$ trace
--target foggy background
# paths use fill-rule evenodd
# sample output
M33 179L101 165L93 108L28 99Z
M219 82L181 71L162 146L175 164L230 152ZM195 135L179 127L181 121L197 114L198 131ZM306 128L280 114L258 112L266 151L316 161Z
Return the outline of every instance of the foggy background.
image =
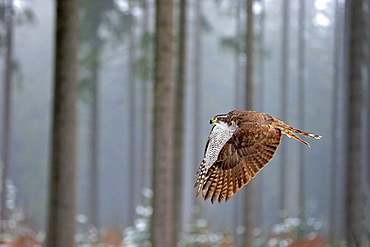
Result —
M253 9L255 37L254 110L268 113L296 128L324 136L321 140L305 140L312 144L310 148L285 136L272 161L251 181L256 187L256 237L258 246L273 246L268 241L279 227L297 227L333 243L339 243L345 236L346 165L345 161L346 73L346 45L345 0L318 0L290 1L287 7L285 0L255 0ZM80 1L80 89L78 105L78 231L83 232L90 228L91 203L95 202L98 213L95 225L102 232L109 229L124 238L125 231L140 215L140 205L149 206L151 181L151 147L152 73L144 62L152 60L152 49L154 1L147 1L147 10L143 9L140 1L132 1L130 6L126 0L101 1L100 7L94 7L93 0ZM183 179L182 193L176 196L183 204L182 223L186 232L193 224L203 224L210 231L225 234L235 246L244 230L242 219L245 194L241 190L226 203L213 205L199 197L195 200L195 172L201 162L207 137L210 131L209 118L236 109L244 109L245 95L245 55L242 49L245 29L245 1L201 0L201 24L195 22L198 5L193 1L188 1L187 32L187 66L185 92ZM53 0L14 0L13 48L14 72L11 88L11 116L9 166L9 177L16 188L15 207L22 209L33 229L44 232L46 224L53 79L55 7ZM91 73L94 68L89 59L94 56L88 43L93 39L93 30L97 31L100 42L97 92L97 151L96 155L97 175L94 181L98 187L94 202L91 201L91 110L94 88L91 84ZM369 162L365 155L369 150L369 139L363 138L363 191L366 196L363 202L365 210L364 226L370 229ZM364 116L369 116L369 73L364 67L366 81ZM368 136L370 123L364 118L364 136ZM200 62L198 80L194 64L198 58ZM0 67L4 68L4 52L1 52ZM0 115L4 114L3 101L0 101ZM201 43L195 43L196 34L201 36ZM298 215L305 215L295 226ZM147 20L149 33L143 32ZM196 106L197 94L201 103ZM194 52L199 44L200 53ZM304 208L300 208L300 202L304 202ZM205 219L197 223L195 219Z

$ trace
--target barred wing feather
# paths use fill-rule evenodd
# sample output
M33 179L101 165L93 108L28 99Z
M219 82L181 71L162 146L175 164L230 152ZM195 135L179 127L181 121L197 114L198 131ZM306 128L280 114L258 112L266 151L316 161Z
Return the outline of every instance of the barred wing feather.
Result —
M241 124L232 134L230 138L225 142L218 154L217 159L208 165L203 161L199 168L197 173L198 177L195 186L198 186L197 196L201 193L204 200L211 198L211 203L217 200L220 204L223 200L227 201L245 185L272 159L275 152L280 143L282 134L280 128L275 128L270 124L258 122L247 122Z

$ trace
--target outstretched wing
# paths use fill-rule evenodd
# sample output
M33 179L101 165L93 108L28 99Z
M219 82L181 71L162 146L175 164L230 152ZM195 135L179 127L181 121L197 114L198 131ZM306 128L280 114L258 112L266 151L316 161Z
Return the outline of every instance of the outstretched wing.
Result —
M201 188L204 200L211 198L212 204L218 198L218 202L227 201L240 189L245 185L272 159L275 152L280 143L281 137L281 131L267 123L248 122L240 125L223 147L219 153L217 159L209 168L203 180L203 184L198 184Z
M231 129L220 124L213 125L213 127L208 137L202 162L200 165L196 174L198 177L194 186L194 188L198 186L196 196L198 196L207 178L206 175L208 170L214 163L216 161L221 150L226 143L232 136L235 129Z

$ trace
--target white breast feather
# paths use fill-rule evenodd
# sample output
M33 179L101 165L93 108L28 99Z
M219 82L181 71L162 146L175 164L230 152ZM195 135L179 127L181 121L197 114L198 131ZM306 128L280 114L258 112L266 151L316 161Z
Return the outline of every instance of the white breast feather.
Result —
M207 169L216 161L220 151L222 148L231 137L233 134L236 128L233 126L229 127L226 123L219 123L221 124L216 124L209 136L209 141L203 162L201 162L205 164L205 169Z
M196 184L198 185L197 194L198 195L204 184L207 180L206 176L209 169L216 160L221 150L226 143L232 136L237 127L236 125L228 126L226 123L220 122L213 128L209 136L209 141L206 150L204 158L199 168L197 173L198 177Z

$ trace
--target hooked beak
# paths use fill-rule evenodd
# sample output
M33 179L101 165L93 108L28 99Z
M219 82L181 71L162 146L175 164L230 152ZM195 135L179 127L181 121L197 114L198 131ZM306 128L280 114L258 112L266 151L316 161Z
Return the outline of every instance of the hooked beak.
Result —
M210 124L214 124L219 122L217 119L213 118L210 119Z

